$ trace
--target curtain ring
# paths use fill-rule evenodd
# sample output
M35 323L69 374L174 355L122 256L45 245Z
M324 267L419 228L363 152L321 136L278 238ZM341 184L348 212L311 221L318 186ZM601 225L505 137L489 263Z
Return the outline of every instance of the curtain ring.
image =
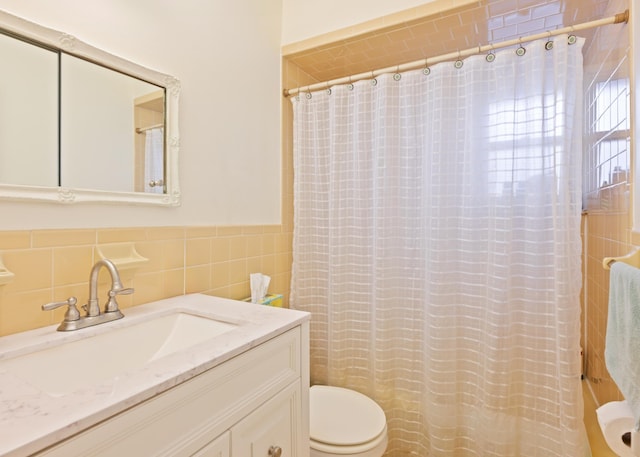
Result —
M568 44L571 45L575 44L577 40L577 38L574 33L574 29L573 24L570 28L570 30L571 34L568 37Z
M400 81L401 77L402 77L399 71L399 64L396 68L396 73L393 75L393 79L396 81Z
M458 52L458 57L456 61L454 63L454 67L457 69L463 68L462 67L464 63L461 59L461 53L459 49Z
M305 96L307 99L311 99L312 97L312 95L310 91L310 86L307 86L307 91L305 95Z
M485 58L487 62L492 62L494 61L496 57L494 52L493 45L494 44L490 43L490 49L488 53Z
M372 86L376 86L378 82L376 78L375 77L373 69L371 72L371 81L370 81Z
M425 75L429 75L431 71L428 65L428 58L425 58L425 67L423 69L423 74Z
M348 79L347 89L351 91L354 89L354 85L351 81L351 76L349 76Z
M519 46L516 50L516 55L521 56L525 55L526 51L526 50L522 45L522 41L521 43L522 38L520 36L519 41Z
M326 87L326 91L327 95L331 95L332 91L330 87L329 83L327 80Z
M545 44L545 48L546 50L550 50L553 49L553 42L551 39L552 36L550 31L548 31L547 34L548 34L548 38L546 43Z

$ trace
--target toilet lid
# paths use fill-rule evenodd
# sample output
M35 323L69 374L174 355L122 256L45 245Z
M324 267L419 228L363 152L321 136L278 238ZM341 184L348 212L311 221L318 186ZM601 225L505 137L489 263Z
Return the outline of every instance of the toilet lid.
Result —
M383 410L378 404L368 397L355 391L337 387L316 385L310 388L310 436L312 440L333 445L345 446L356 445L368 442L374 439L383 432L386 426L386 418Z

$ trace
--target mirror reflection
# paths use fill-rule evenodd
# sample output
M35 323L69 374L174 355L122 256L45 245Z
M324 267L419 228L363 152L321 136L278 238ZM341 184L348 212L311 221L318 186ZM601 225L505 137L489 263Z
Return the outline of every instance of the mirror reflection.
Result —
M59 181L58 170L58 59L57 54L49 50L0 34L0 55L4 63L0 72L0 183L24 185L57 186Z
M142 191L162 192L163 185L149 186L151 182L164 182L163 152L164 146L164 91L159 87L64 53L61 56L60 113L61 128L60 159L61 185L65 187L127 192ZM153 136L155 141L146 141L146 136Z
M177 102L179 83L175 78L145 68L92 47L66 34L45 28L0 11L0 55L4 68L0 75L0 198L48 200L67 203L77 201L122 201L168 205L176 205L181 202L177 178Z

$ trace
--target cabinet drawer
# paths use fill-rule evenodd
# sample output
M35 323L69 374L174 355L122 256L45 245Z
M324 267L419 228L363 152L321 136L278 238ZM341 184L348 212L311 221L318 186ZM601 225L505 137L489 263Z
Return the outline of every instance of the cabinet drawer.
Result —
M301 441L299 436L300 409L296 407L299 403L300 391L300 383L294 383L269 400L236 425L231 430L232 456L251 457L264 457L271 454L268 450L278 448L280 457L298 457L302 456Z
M165 392L117 415L36 455L49 457L94 456L107 456L120 457L125 455L166 456L191 456L271 397L300 377L300 328L297 327Z

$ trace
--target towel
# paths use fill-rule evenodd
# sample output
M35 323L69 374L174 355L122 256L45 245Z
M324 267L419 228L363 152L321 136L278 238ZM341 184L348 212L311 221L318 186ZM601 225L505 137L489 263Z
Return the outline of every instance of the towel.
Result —
M616 262L611 266L608 316L605 346L605 363L610 374L628 403L633 414L636 431L640 429L640 270L623 262Z

